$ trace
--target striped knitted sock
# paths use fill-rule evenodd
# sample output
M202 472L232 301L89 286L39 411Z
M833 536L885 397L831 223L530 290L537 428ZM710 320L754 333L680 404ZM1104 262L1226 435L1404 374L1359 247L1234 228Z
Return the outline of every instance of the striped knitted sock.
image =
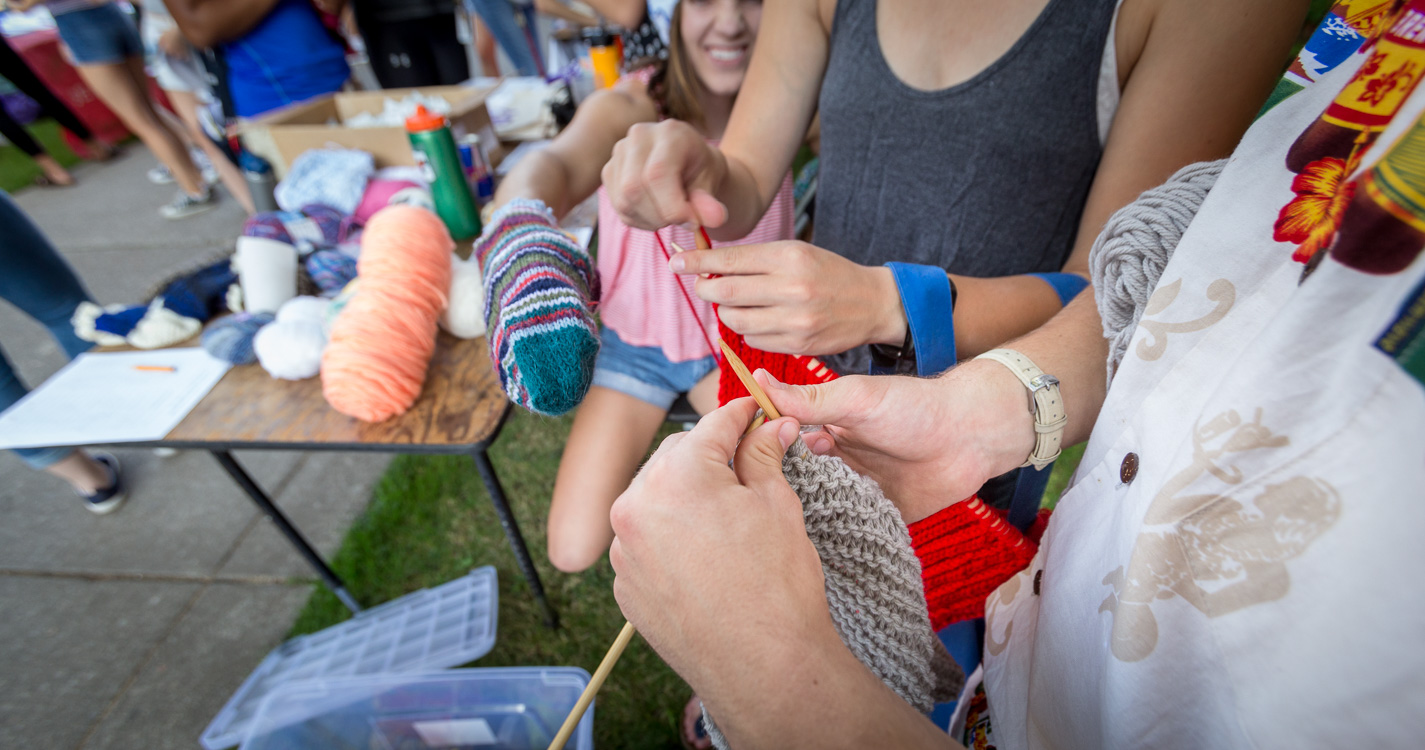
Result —
M487 340L494 365L506 394L516 403L536 413L558 416L580 404L589 387L599 342L591 312L598 295L598 275L589 256L574 239L559 229L550 210L540 201L520 199L509 202L495 213L475 247L475 255L484 273Z

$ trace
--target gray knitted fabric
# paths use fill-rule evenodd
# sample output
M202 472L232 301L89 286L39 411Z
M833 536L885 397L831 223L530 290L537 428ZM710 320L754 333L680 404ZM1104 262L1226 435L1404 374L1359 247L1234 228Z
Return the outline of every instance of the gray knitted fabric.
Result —
M1111 342L1106 375L1110 382L1126 352L1149 298L1180 239L1228 161L1224 160L1194 163L1179 170L1162 185L1144 192L1133 202L1113 213L1098 236L1090 252L1089 264L1104 335Z
M854 655L904 700L925 714L937 703L955 697L965 677L932 630L922 584L920 563L912 548L909 533L896 507L886 498L875 481L854 472L839 458L813 455L799 439L789 449L783 461L784 476L802 501L807 532L822 562L827 600L836 631ZM716 748L728 750L728 743L704 708L704 722Z

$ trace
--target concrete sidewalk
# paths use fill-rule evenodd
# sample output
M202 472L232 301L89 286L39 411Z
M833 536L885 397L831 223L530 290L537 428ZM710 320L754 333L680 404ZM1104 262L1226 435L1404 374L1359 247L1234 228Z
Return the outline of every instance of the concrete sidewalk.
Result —
M165 459L143 450L117 450L131 488L128 503L116 514L100 517L88 513L63 482L29 469L10 453L0 451L0 748L195 748L204 728L252 669L281 640L314 587L315 575L206 452L183 452ZM78 166L76 188L26 190L15 197L78 272L99 303L140 303L163 278L231 249L245 216L231 198L205 214L172 223L159 217L156 209L171 198L174 188L150 185L143 174L157 162L141 145L133 144L114 162ZM236 456L325 556L332 555L349 525L365 507L388 457L370 454L248 452ZM42 326L0 301L0 343L25 382L35 386L65 363L63 356Z

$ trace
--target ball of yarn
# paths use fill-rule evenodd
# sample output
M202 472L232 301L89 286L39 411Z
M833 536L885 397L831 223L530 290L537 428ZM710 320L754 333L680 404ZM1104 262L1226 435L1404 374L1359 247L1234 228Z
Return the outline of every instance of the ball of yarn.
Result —
M310 254L305 261L305 266L312 279L323 295L335 295L357 276L357 263L355 259L337 249L320 249Z
M398 192L408 188L420 188L418 184L412 181L376 178L368 182L360 202L353 213L352 218L356 224L363 225L377 212L391 203L392 197Z
M452 278L447 309L440 319L441 326L454 335L463 339L475 338L485 334L486 328L483 311L484 307L484 289L478 261L473 257L468 260L452 259Z
M340 238L340 228L345 215L337 209L330 206L318 203L303 205L299 211L314 223L321 231L323 239L319 246L328 247L335 246Z
M418 398L436 341L437 319L445 307L451 282L451 258L454 244L443 222L431 211L408 206L389 206L373 216L364 231L359 265L360 286L332 325L330 341L321 364L324 395L333 408L342 413L369 422L378 422L406 411Z
M327 309L331 304L330 300L318 297L308 296L299 296L285 302L278 310L275 316L276 322L308 322L322 325L326 317Z
M253 340L253 349L263 368L274 378L289 380L299 380L315 376L319 371L326 342L326 337L320 324L309 320L276 321L260 329Z
M235 365L251 364L257 360L253 345L254 338L260 329L273 321L275 317L269 313L237 313L217 320L204 331L201 337L201 345L212 356Z

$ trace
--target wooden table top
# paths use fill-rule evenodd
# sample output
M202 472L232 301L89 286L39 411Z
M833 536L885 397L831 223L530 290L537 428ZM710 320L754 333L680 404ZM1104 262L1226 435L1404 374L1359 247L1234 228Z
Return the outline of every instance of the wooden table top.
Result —
M257 364L233 367L203 400L162 440L165 445L225 449L260 448L355 450L443 453L464 452L493 437L510 405L490 364L484 338L462 340L442 331L420 397L408 412L374 425L337 413L323 398L319 376L296 382L273 379Z

